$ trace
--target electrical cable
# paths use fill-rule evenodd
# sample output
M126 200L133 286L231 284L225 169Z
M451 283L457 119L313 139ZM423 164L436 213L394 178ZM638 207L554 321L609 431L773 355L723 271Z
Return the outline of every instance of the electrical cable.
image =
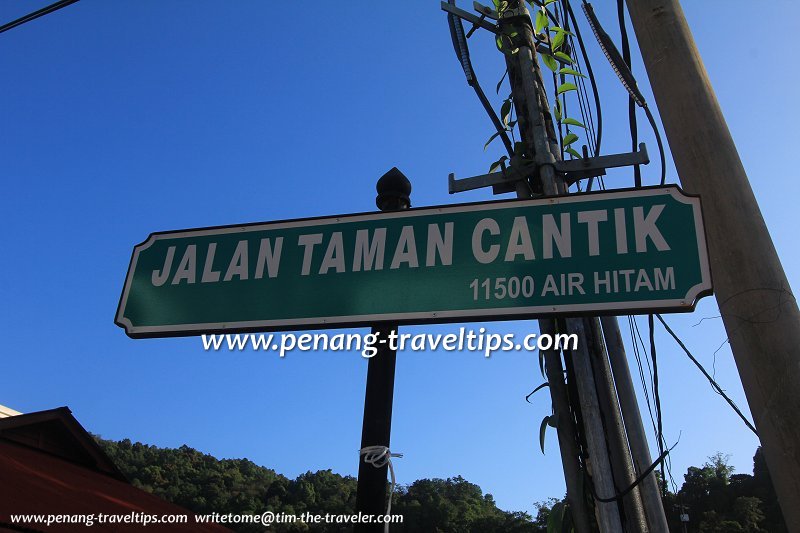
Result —
M610 503L618 501L622 499L648 477L658 465L665 461L670 452L676 447L680 439L673 446L666 450L637 478L636 478L634 482L625 489L614 496L609 498L602 498L597 495L593 482L590 486L594 499L603 503Z
M639 369L642 386L648 405L648 411L653 429L654 434L658 435L658 428L648 394L648 385L645 379L641 361L638 350L640 346L643 353L648 351L643 339L636 320L634 316L630 315L628 317L631 330L632 345L634 346L634 353L637 357L637 362ZM669 480L672 485L674 492L677 492L677 486L674 480L671 467L671 456L667 456L664 462ZM650 380L649 388L654 390L653 371L649 358L646 358ZM662 436L661 441L662 445L666 446L666 441Z
M660 185L665 185L666 181L666 170L665 151L660 134L653 115L648 106L644 106L644 110L655 135L659 152L660 158L661 172Z
M0 26L0 33L7 31L28 22L53 12L57 10L75 3L80 0L61 0L36 11L28 14L15 20Z
M625 18L624 0L617 0L617 14L620 31L622 52L623 59L630 70L632 71L632 67L631 54ZM635 101L629 97L628 100L628 109L632 151L636 151L638 143L638 133ZM641 173L640 165L634 165L634 185L637 189L642 186Z
M662 162L660 184L664 185L666 181L665 153L658 129L653 116L642 94L639 90L635 80L625 61L608 35L602 28L590 4L584 0L582 7L600 47L623 86L635 103L644 109L656 137Z
M591 153L595 154L595 141L596 133L594 129L594 120L592 114L588 96L582 73L581 63L576 54L569 54L576 56L573 58L575 70L581 75L575 77L578 100L582 122L585 126L584 130L587 134L587 144ZM568 0L562 0L561 12L563 21L562 26L569 34L571 29L567 13L567 9L564 5L568 4ZM574 40L570 35L565 41L569 48L570 53L575 52ZM579 188L579 182L576 183Z
M654 331L654 315L650 314L648 317L648 321L651 357L653 364L653 388L655 403L657 427L657 441L659 452L663 454L664 448L663 431L662 414L659 389L659 382L657 361ZM665 466L663 462L661 464L661 473L664 484L661 491L665 493L666 483Z
M654 433L656 430L655 419L653 412L649 391L651 387L647 382L645 377L641 354L634 329L634 317L630 315L628 317L630 333L634 356L636 360L640 379L648 410Z
M722 396L749 429L758 437L758 432L751 422L747 419L732 399L727 396L719 385L708 373L702 365L691 353L685 345L660 315L655 315L669 333L691 360L703 374L717 393Z
M448 23L455 52L464 72L468 84L474 89L477 96L492 122L508 153L509 157L513 156L513 146L507 134L505 127L495 112L480 85L478 81L472 66L468 46L461 19L451 13L448 13ZM447 0L450 4L455 6L455 0Z
M565 0L566 9L575 32L574 32L578 42L580 50L586 64L587 74L591 84L595 103L595 108L597 116L597 131L595 143L595 157L599 156L602 137L602 111L598 89L587 51L573 10L569 2Z
M566 42L569 46L569 50L572 56L573 54L574 68L580 74L575 77L576 82L579 107L580 107L582 120L588 135L587 141L588 147L592 154L596 154L596 133L594 123L594 118L589 100L588 93L586 85L580 58L575 54L571 53L577 50L571 31L573 28L577 34L580 30L578 27L572 28L568 14L569 6L569 0L562 0L562 4L561 9L563 21L563 26L566 31L568 36ZM588 56L583 59L588 63Z

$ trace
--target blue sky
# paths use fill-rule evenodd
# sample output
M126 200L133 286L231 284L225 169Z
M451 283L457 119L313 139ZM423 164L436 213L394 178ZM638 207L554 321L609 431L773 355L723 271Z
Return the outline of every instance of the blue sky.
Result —
M84 1L0 35L2 193L0 205L4 227L0 268L0 329L3 339L0 403L26 412L68 405L88 430L113 439L127 438L161 446L188 445L219 457L245 457L290 476L318 468L356 474L367 362L354 353L294 353L282 360L271 353L204 353L199 338L131 340L112 322L132 248L154 231L368 211L374 210L374 181L394 165L412 180L415 207L491 199L486 190L449 197L446 175L480 175L500 154L500 143L482 151L492 129L454 58L445 17L435 1L279 4L253 1ZM494 495L502 509L533 511L533 502L564 494L564 486L554 433L548 435L545 456L538 448L538 423L550 411L547 393L538 393L529 405L523 397L541 382L536 355L499 354L487 360L478 353L408 353L398 356L392 448L406 455L395 464L399 482L461 475ZM794 164L797 72L782 56L797 45L798 4L784 0L773 2L756 25L751 1L685 2L686 14L790 281L797 286L800 262L795 246L796 200L800 185L789 173ZM665 438L681 442L672 454L673 473L679 486L686 469L720 450L740 472L750 472L757 441L661 329L657 330ZM746 403L722 326L718 314L713 298L706 298L693 314L666 318L746 413ZM628 150L627 98L584 25L603 99L604 154ZM489 35L477 34L471 41L472 57L486 92L492 94L504 64ZM0 3L0 21L9 21L46 4L37 1ZM597 2L596 10L608 32L617 38L616 16L610 2ZM535 321L493 323L487 328L498 333L536 331ZM632 186L630 171L609 175L608 187ZM636 49L634 71L647 97L649 86ZM410 332L457 332L453 325L406 328ZM655 155L655 144L641 115L641 136ZM657 163L644 170L646 183L657 181ZM668 182L679 180L671 167Z

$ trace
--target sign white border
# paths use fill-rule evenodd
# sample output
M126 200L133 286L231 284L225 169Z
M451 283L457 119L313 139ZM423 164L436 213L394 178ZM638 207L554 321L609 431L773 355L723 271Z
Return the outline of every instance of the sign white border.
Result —
M147 240L135 247L118 307L115 323L124 328L127 335L135 338L197 335L205 333L223 333L276 330L316 329L329 327L368 326L379 322L410 323L437 323L467 321L471 319L490 320L507 320L537 316L575 314L622 314L663 311L692 311L699 296L712 293L712 286L700 198L687 195L677 186L667 186L576 194L527 200L508 200L419 208L401 211L369 213L274 222L204 228L152 233ZM668 195L680 203L691 205L694 215L702 282L690 288L684 298L680 299L578 304L555 306L531 306L440 311L316 317L311 318L187 324L158 326L134 326L124 315L125 307L140 253L159 240L175 238L246 233L258 231L331 225L346 222L357 222L388 218L399 219L438 214L472 212L517 208L521 206L552 205L662 195Z

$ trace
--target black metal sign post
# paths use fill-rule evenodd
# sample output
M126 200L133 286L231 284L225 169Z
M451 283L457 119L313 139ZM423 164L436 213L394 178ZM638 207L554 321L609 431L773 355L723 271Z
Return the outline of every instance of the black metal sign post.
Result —
M389 334L397 332L397 324L381 324L372 327L372 333L377 334L376 353L368 362L361 446L358 475L356 504L357 512L367 515L386 515L387 503L387 480L396 357L396 351L391 348L389 342ZM378 180L376 187L378 193L376 204L381 211L396 211L410 208L411 183L397 168L393 168ZM357 524L355 529L357 533L379 532L384 530L384 524L374 523L372 524ZM368 462L370 449L377 449L384 448L383 458L375 463Z

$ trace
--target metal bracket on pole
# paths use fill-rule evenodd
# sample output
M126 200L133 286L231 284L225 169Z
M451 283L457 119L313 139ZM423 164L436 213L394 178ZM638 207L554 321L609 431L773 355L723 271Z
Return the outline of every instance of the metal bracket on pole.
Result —
M640 143L638 152L634 152L593 157L586 157L579 159L574 159L567 161L557 161L554 166L556 171L565 175L566 182L571 185L575 182L586 178L604 175L607 168L612 168L637 165L645 165L649 163L649 158L645 143Z
M512 158L510 166L503 164L501 171L467 178L456 179L454 173L450 173L448 179L448 192L452 194L491 186L494 194L500 194L514 192L518 181L529 179L536 174L538 166L534 163ZM566 161L556 161L553 165L556 172L562 174L566 183L570 185L582 179L605 175L606 169L633 165L648 164L649 158L645 144L640 142L639 150L635 152L583 158Z
M473 9L478 12L482 15L493 20L499 20L499 16L496 11L488 7L483 5L476 1L473 1Z
M516 182L523 180L528 179L534 175L537 167L534 163L517 163L516 157L508 168L502 163L501 171L467 178L456 179L454 173L449 173L448 184L448 189L450 194L468 191L491 186L493 189L493 194L500 194L512 192L516 191Z
M461 18L475 25L496 34L500 31L497 26L488 22L482 18L472 14L442 0L441 5L441 9L445 11Z

